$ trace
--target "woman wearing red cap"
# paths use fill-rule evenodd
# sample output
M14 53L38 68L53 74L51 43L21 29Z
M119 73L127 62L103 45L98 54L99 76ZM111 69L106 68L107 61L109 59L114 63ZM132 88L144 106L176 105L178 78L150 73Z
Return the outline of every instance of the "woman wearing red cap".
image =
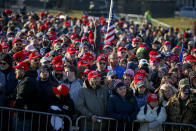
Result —
M167 116L165 109L165 108L159 105L158 96L157 94L149 94L147 98L147 104L145 106L141 107L139 112L137 116L137 119L142 122L146 122L145 123L141 124L141 126L139 130L140 131L161 131L163 130L161 124L166 120Z

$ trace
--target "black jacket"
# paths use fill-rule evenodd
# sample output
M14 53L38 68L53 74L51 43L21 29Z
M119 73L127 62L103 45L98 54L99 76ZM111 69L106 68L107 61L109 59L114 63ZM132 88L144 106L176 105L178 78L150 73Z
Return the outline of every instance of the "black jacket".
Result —
M14 107L17 108L33 110L36 110L38 107L38 84L36 79L37 75L37 73L35 71L31 70L27 71L25 71L25 73L23 77L18 84L16 88L16 95Z
M52 77L51 75L47 81L41 81L39 78L38 83L38 88L39 102L40 106L39 110L42 111L48 111L51 101L53 100L55 96L53 92L53 89L51 88L56 87L58 86L58 82L52 78Z

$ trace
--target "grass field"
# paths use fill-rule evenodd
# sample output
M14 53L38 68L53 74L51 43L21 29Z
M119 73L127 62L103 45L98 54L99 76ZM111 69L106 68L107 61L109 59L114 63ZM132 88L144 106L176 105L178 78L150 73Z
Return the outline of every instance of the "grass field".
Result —
M192 18L179 17L176 17L172 18L158 18L156 19L171 26L172 27L177 27L181 29L193 28L193 24L195 20L196 22L196 19ZM79 19L82 15L82 11L78 11L74 10L72 11L66 12L64 11L59 11L62 12L63 14L67 14L73 17L78 17ZM54 15L58 12L60 12L56 10L49 10L49 13L53 15ZM43 11L44 10L37 10L36 13L39 13Z
M63 13L65 16L65 14L71 16L71 17L75 17L80 18L82 15L82 11L77 11L75 10L66 12L64 11L50 10L47 11L52 15L54 15L58 13L59 12ZM38 11L34 11L39 14L39 13L45 11L43 10L36 10Z
M193 28L193 25L196 20L196 19L192 18L179 17L176 17L172 18L160 18L156 19L167 24L173 27L177 27L181 29Z

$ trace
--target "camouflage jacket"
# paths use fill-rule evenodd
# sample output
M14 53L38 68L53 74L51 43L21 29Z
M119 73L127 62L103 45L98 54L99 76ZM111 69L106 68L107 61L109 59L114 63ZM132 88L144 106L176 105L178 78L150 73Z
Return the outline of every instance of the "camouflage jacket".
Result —
M172 97L171 97L167 103L165 108L166 108L167 115L168 117L168 121L174 122L187 123L192 124L196 124L196 120L195 122L196 116L196 97L193 96L195 95L190 95L184 106L181 106L180 99L180 95L178 94L180 93L176 94Z

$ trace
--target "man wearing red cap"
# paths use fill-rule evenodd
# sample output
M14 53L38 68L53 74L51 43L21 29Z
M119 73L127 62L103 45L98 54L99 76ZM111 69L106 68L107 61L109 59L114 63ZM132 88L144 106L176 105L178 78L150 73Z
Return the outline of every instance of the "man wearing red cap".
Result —
M100 124L101 123L97 123L97 118L98 120L97 116L104 116L106 112L107 94L107 89L100 85L101 77L101 73L98 72L93 70L88 73L88 80L85 81L83 85L83 88L80 89L78 95L78 109L82 115L84 115L92 119L90 121L89 118L86 122L86 126L88 130L92 129L92 122L95 122L94 125L94 129L96 130L100 130ZM101 130L103 130L104 125L105 125L103 121L102 125L102 129ZM83 130L84 126L82 128ZM83 120L82 122L84 122Z
M29 55L30 67L35 70L39 69L39 68L41 64L40 63L40 59L42 56L39 52L35 51L33 52Z
M19 82L16 89L17 89L16 94L15 102L14 107L17 108L23 109L36 110L38 107L38 88L37 89L38 85L36 78L37 76L31 71L33 70L29 70L28 64L23 62L19 62L18 65L14 66L13 68L15 69L16 77L19 81ZM18 113L18 117L21 119L24 119L24 115L22 118Z
M68 47L66 53L65 54L65 58L70 62L75 65L76 65L76 49L72 47Z
M15 54L17 52L22 50L23 48L22 44L22 40L19 38L14 38L12 42L12 48L9 52L9 53L12 57L14 53Z
M127 50L127 49L123 47L119 47L117 50L118 59L119 58L126 58Z
M107 69L108 62L107 61L107 56L103 54L101 54L101 55L97 57L96 65L97 67L97 71L99 71L102 75L102 77L107 75L108 70Z
M57 80L59 84L64 83L65 78L66 79L63 73L64 72L64 68L62 64L60 63L58 63L53 66L52 76L53 76L55 80Z

